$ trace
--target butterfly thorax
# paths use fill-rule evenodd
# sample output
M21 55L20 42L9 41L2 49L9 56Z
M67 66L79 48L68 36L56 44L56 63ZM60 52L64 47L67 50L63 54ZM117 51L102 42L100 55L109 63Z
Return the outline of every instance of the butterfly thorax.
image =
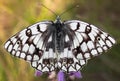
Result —
M65 34L63 30L64 28L63 24L64 25L61 21L60 18L57 18L57 19L54 24L55 26L55 49L56 47L55 51L56 49L58 53L62 52L64 48L64 36Z

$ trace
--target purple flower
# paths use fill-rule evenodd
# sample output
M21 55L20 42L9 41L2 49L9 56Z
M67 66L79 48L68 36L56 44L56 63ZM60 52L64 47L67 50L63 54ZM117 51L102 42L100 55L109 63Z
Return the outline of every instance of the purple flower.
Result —
M57 77L58 81L65 81L64 74L64 72L63 71L59 71Z
M74 72L74 76L77 78L82 78L81 72L79 70L78 72Z
M71 80L74 80L76 78L80 78L78 79L82 78L81 72L80 71L74 72L75 71L71 72L68 74L68 75ZM57 75L57 81L65 81L65 73L63 71L59 71ZM56 72L54 71L53 71L49 73L49 77L48 78L53 80L53 78L54 80L56 76ZM36 70L35 76L41 76L43 73L40 71Z
M42 72L37 70L36 69L35 76L41 76L42 74Z
M81 72L79 71L77 72L70 72L69 75L71 79L80 78L78 79L82 78Z

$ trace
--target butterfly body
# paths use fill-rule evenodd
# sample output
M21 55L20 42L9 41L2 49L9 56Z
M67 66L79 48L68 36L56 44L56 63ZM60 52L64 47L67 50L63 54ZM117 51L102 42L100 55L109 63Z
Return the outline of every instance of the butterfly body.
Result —
M64 45L64 36L65 34L64 29L64 25L59 18L55 21L54 26L55 28L55 32L53 36L55 36L54 40L55 38L55 47L56 49L55 50L59 53L61 53L63 51Z
M55 22L49 21L37 22L39 23L34 24L19 32L9 39L8 40L5 44L5 49L13 55L19 58L21 58L29 62L30 62L31 66L34 68L43 72L49 72L54 71L59 69L68 73L72 71L79 71L82 67L82 66L86 64L88 60L95 56L96 56L107 50L113 46L114 43L115 45L115 40L108 34L104 32L98 28L93 25L87 23L82 21L76 20L71 20L63 22L61 20L59 16L58 16Z

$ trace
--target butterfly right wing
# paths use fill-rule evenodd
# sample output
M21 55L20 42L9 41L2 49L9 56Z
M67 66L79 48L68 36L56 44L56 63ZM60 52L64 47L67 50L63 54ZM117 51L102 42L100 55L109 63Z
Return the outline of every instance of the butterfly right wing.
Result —
M77 71L81 70L82 66L83 66L88 63L87 62L87 61L92 58L99 55L100 54L105 51L106 51L113 46L114 43L115 45L115 40L108 34L104 32L98 28L93 25L77 20L72 20L64 22L65 26L64 25L64 29L66 33L65 37L65 41L64 45L67 45L64 48L63 54L62 52L60 56L58 56L62 59L58 62L58 67L62 70L69 73L71 71Z

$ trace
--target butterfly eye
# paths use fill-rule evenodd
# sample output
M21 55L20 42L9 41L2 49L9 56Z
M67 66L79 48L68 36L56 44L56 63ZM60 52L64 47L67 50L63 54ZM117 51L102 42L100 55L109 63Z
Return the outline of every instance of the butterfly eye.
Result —
M29 38L32 34L31 30L29 29L27 29L26 34Z

